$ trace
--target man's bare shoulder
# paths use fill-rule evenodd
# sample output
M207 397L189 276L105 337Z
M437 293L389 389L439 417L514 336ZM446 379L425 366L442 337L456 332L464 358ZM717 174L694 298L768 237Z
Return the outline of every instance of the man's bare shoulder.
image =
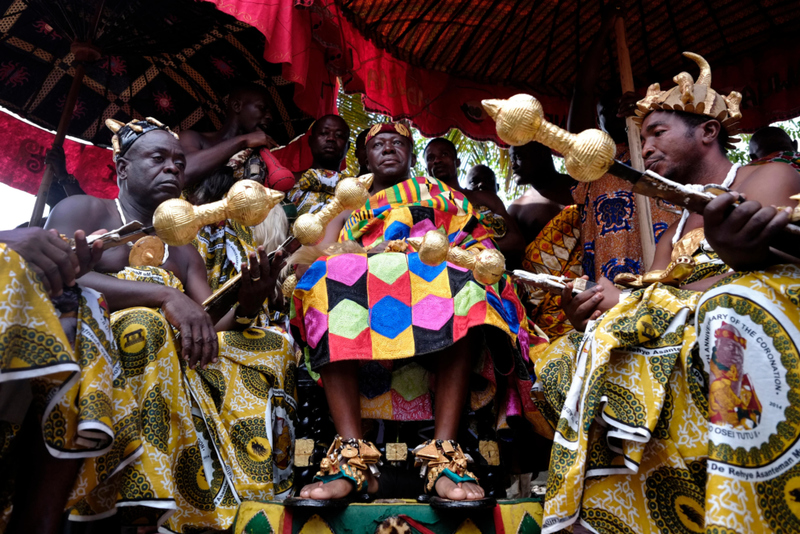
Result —
M180 133L179 140L184 149L188 149L201 150L209 147L213 145L212 137L212 133L208 132L199 132L192 130L187 130Z
M107 213L114 205L114 199L105 199L89 195L74 195L66 198L57 204L52 211L51 215L66 213L73 214L77 216L98 215Z
M65 233L70 233L78 229L82 229L89 233L102 228L109 229L109 225L117 222L111 217L116 211L113 199L104 199L88 195L75 195L67 198L57 204L49 215L46 228L55 228Z
M800 174L788 164L779 162L773 162L761 165L751 165L740 168L733 188L742 193L749 199L756 200L766 205L787 205L788 197L800 192Z
M518 206L520 207L534 204L549 205L558 205L557 203L546 198L533 188L530 188L520 197L512 202L511 206Z

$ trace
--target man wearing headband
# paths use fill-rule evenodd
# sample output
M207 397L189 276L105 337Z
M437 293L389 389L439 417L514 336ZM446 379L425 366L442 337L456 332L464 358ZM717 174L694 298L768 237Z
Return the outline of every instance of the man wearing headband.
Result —
M73 513L85 520L110 514L115 506L124 506L134 519L155 517L161 527L179 533L197 527L213 530L229 529L240 500L277 498L291 488L291 464L286 453L292 441L294 353L285 334L251 326L272 288L282 263L280 255L271 264L262 248L249 255L249 264L241 264L242 284L236 307L224 315L211 317L200 304L211 295L204 262L192 245L168 247L151 235L130 248L122 246L107 250L94 272L86 275L85 284L103 292L113 313L111 324L122 362L121 376L133 390L141 416L145 452L119 475L128 482L110 493L117 499L99 501L86 494L76 496ZM125 124L107 121L115 134L113 142L120 192L118 199L109 200L86 196L68 198L55 209L47 223L63 232L77 227L114 229L134 220L151 226L154 210L165 200L177 198L183 189L186 157L177 137L159 122L149 119ZM104 472L105 456L88 461L84 473ZM152 250L152 261L136 253L142 247Z
M313 159L311 167L303 173L287 196L290 201L297 207L297 215L318 212L332 198L337 184L343 176L340 172L341 166L347 154L349 146L350 129L346 122L339 115L325 115L312 124L308 141Z
M740 94L721 95L712 89L710 66L701 56L685 53L701 67L697 81L686 71L675 77L677 86L664 91L655 83L637 105L646 168L692 188L728 188L750 199L733 209L734 196L726 192L709 203L703 214L684 213L680 221L667 230L658 245L653 270L643 277L618 276L615 281L633 286L632 293L623 293L603 277L597 287L573 297L571 283L562 294L562 303L574 327L586 333L556 338L536 363L535 395L556 430L550 473L552 484L546 501L543 532L555 532L578 522L594 531L679 532L724 530L730 532L775 531L800 525L800 517L783 499L796 479L794 461L785 461L799 449L794 435L800 428L793 415L800 409L800 383L797 369L800 319L795 288L800 287L800 268L792 264L774 265L797 260L769 249L789 220L788 210L771 207L796 205L789 197L800 192L800 174L782 163L742 167L730 163L724 153L738 129Z
M497 390L510 392L496 406L501 419L513 413L539 422L528 393L530 386L525 361L531 342L524 312L511 284L505 277L493 286L477 283L471 272L445 262L435 266L425 265L403 240L437 229L447 235L452 246L474 251L495 247L489 231L474 214L465 196L432 177L412 178L413 142L409 129L401 123L374 124L366 138L368 166L374 177L370 200L359 210L341 215L328 224L323 256L308 267L293 292L291 322L297 338L306 344L306 363L311 371L320 375L338 434L313 484L303 488L295 505L302 505L304 499L330 500L377 492L380 480L374 476L380 455L362 433L361 417L397 420L434 420L433 440L418 446L417 459L425 468L424 489L446 506L451 500L484 502L484 493L467 466L467 460L456 440L464 405L468 400L473 411L493 401ZM369 384L368 392L359 394L359 386ZM435 383L435 397L429 390L428 383Z
M226 119L220 129L214 132L203 133L190 130L182 132L180 140L186 155L186 187L190 188L227 163L231 157L243 150L262 147L273 148L279 145L264 131L269 129L273 119L270 109L270 98L266 89L258 84L242 84L233 89L228 98ZM240 167L248 174L243 178L253 178L249 174L252 165L244 165ZM263 162L261 168L263 173Z

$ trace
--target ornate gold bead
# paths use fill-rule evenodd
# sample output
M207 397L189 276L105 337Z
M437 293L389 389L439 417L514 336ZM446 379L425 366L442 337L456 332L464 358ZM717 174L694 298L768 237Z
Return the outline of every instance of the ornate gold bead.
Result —
M485 249L476 254L458 247L451 247L446 235L436 230L431 230L422 238L408 238L407 240L418 252L420 260L427 265L438 265L446 261L463 268L472 270L476 281L485 285L490 285L499 281L505 271L505 260L503 254L495 249Z
M487 112L496 122L497 133L501 140L513 146L521 146L535 139L544 117L542 105L535 97L525 94L517 94L506 100L490 99L481 101Z
M507 143L514 146L520 146L535 140L564 155L567 172L576 180L588 182L596 180L604 175L613 162L616 151L616 146L612 138L604 132L594 129L587 130L576 135L554 125L545 120L541 103L531 95L519 94L505 100L483 100L482 104L490 116L495 120L498 136Z
M611 137L606 133L596 129L588 129L574 136L574 143L571 149L565 155L565 166L568 173L577 180L586 182L598 179L607 172L616 154L616 145Z
M361 208L369 198L369 192L373 179L372 173L355 178L344 178L337 184L333 198L318 212L311 214L304 214L297 218L293 227L293 235L304 245L315 245L321 242L324 237L327 224L334 218L345 210L355 210Z
M473 270L473 274L477 282L486 285L491 285L498 282L503 275L505 268L505 260L503 254L496 249L485 249L479 252L475 260L475 266Z
M285 298L291 298L298 282L297 276L294 273L287 276L282 285L282 293Z
M164 242L156 236L146 236L137 240L134 244L129 254L129 265L133 267L138 267L149 266L158 267L164 262L165 250Z
M269 189L252 180L241 180L233 185L226 195L227 205L227 217L247 226L255 226L264 221L272 208L279 204L284 197L283 193Z
M243 180L236 183L220 201L196 207L183 199L170 199L158 206L153 217L153 222L157 235L170 246L181 246L190 243L202 226L227 219L231 219L248 226L260 224L267 216L272 208L284 198L283 194L269 189L251 180Z
M190 242L196 235L202 225L196 223L195 206L184 200L175 198L167 200L159 205L153 216L153 222L158 236L169 245L176 246L181 246Z
M427 232L420 242L418 240L419 246L416 245L409 239L412 244L417 250L420 260L427 265L438 265L447 260L448 253L450 249L448 237L441 232L432 230Z

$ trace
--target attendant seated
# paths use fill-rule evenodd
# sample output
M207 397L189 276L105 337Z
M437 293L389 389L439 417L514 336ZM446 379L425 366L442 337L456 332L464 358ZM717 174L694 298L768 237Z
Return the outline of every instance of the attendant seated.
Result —
M426 491L453 500L480 500L485 493L469 470L457 441L465 403L475 410L494 400L499 423L514 413L539 421L527 394L530 384L525 363L532 338L512 284L504 277L494 286L477 283L472 272L446 262L429 267L401 239L441 228L454 246L476 251L494 247L490 231L479 222L462 193L433 178L412 178L413 144L410 131L400 123L373 125L366 140L368 166L374 177L370 200L358 211L342 214L328 224L324 245L332 245L323 256L311 265L299 281L292 297L292 322L297 338L306 344L306 363L311 371L320 375L338 436L318 474L319 481L301 489L300 498L322 500L341 498L359 492L374 494L384 482L370 472L381 455L362 437L362 417L402 420L434 419L432 439L419 448L418 461L427 466Z
M797 141L792 139L783 129L777 127L769 126L760 129L753 134L749 144L749 153L751 161L756 164L771 162L778 162L787 163L800 172L800 152L798 152L798 146Z
M31 228L0 232L0 278L3 287L0 325L0 443L0 530L9 533L58 533L63 531L62 520L71 490L93 492L105 478L102 472L84 472L80 484L75 484L84 459L108 453L107 473L115 472L142 452L141 437L134 423L137 410L130 388L117 378L119 358L112 341L107 312L102 295L76 283L102 256L101 242L88 247L83 230L75 232L75 252L57 233Z
M296 205L298 216L307 213L313 213L320 210L332 198L336 186L343 175L339 172L349 147L350 128L342 118L336 115L326 115L316 121L311 127L308 141L313 159L312 166L301 175L298 181L287 196L290 201Z
M435 138L429 142L425 149L424 156L429 175L434 177L441 181L451 188L462 193L480 216L482 223L489 228L499 248L506 257L507 266L514 269L520 265L525 244L515 220L509 214L502 201L497 195L496 191L489 192L464 189L459 185L458 170L461 164L455 145L446 138Z
M765 398L792 385L794 368L775 363L774 354L782 354L782 362L794 361L800 339L781 334L800 325L792 287L800 283L800 270L795 265L768 267L777 263L798 262L799 246L788 255L769 249L788 240L777 235L789 220L788 211L769 206L795 206L790 197L800 192L800 174L782 163L742 167L729 163L725 151L737 127L739 94L724 97L711 90L709 65L697 55L691 56L702 68L696 83L683 73L681 86L663 92L654 84L639 105L645 164L648 169L681 184L725 186L749 199L727 215L735 197L725 194L709 203L703 215L685 212L659 242L652 272L645 277L617 276L636 288L625 294L604 277L598 286L573 296L571 283L562 294L562 305L578 332L555 339L536 363L537 380L533 393L556 433L550 467L551 486L546 500L544 522L556 530L578 523L594 530L608 529L611 521L614 531L686 531L724 525L764 524L764 531L777 531L800 518L790 511L778 522L771 520L784 503L761 498L765 489L781 492L790 476L787 464L779 465L788 447L777 428L799 404L793 400L779 405L765 418ZM729 491L735 483L738 507L717 506ZM683 105L701 97L710 103L703 108ZM732 270L767 269L760 273L730 275ZM749 531L748 527L732 527L735 532Z
M546 224L567 206L573 203L570 191L577 182L568 175L556 171L550 149L536 142L532 142L525 145L509 148L509 155L514 179L517 186L530 186L531 187L509 206L508 212L516 220L524 238L526 245L534 241Z
M292 487L291 447L293 438L294 392L294 355L288 337L276 331L250 327L275 283L281 256L271 264L261 248L241 260L242 280L235 309L211 318L201 304L211 294L205 264L193 245L168 247L152 261L137 260L138 246L150 245L157 251L161 241L151 237L132 247L111 248L81 282L103 293L112 312L111 326L121 359L120 377L133 391L141 419L144 453L105 481L125 480L117 492L101 485L95 492L76 494L75 510L83 516L99 517L121 507L130 521L155 523L171 532L229 529L241 500L281 499ZM150 119L118 127L113 141L120 193L118 199L108 200L88 196L72 197L59 204L47 223L65 233L78 229L117 228L134 219L150 226L155 209L164 201L178 197L185 184L186 156L174 133ZM87 462L80 477L106 472L107 455Z
M277 249L289 235L288 219L283 209L273 209L262 223L254 227L249 227L231 219L203 226L192 243L204 260L208 284L212 291L216 291L240 272L242 264L262 246L268 253ZM224 165L196 187L189 197L190 202L195 205L202 205L221 200L233 185L238 181L235 177L233 168ZM276 286L264 303L253 325L263 327L274 323L275 312L283 308L283 299Z

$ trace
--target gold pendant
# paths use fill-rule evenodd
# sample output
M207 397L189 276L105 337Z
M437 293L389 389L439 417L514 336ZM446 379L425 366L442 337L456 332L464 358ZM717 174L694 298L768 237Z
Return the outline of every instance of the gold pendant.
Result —
M165 247L164 242L159 238L155 236L145 236L136 241L129 254L129 265L133 267L140 267L149 266L158 267L164 262Z

